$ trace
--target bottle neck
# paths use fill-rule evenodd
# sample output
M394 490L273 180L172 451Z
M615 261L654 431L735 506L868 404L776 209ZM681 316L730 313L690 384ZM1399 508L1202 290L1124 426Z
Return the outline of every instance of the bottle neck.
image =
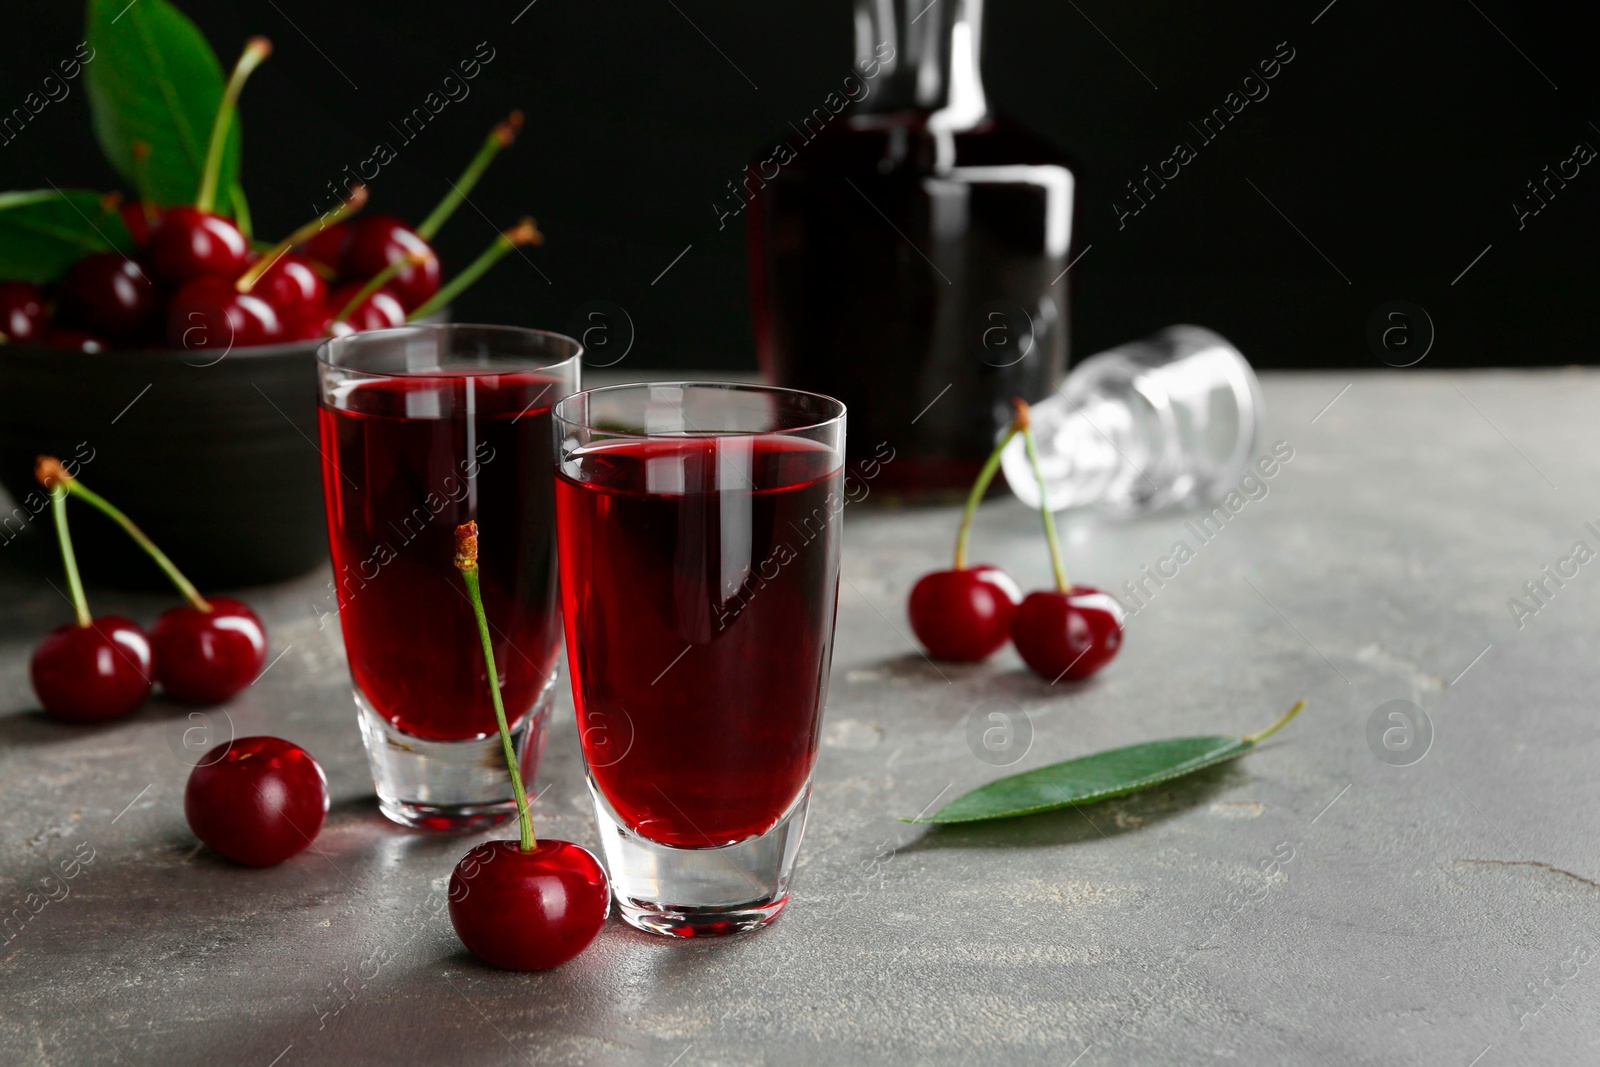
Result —
M855 13L857 70L872 80L873 90L863 102L863 111L875 113L912 110L929 112L928 125L934 129L959 130L977 125L989 113L980 72L983 0L856 0Z

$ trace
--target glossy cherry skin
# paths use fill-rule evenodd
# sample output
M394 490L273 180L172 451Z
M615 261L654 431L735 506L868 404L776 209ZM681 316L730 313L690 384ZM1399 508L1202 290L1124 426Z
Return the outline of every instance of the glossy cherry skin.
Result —
M319 263L335 272L339 270L345 250L349 242L351 232L349 222L339 222L325 227L300 247L300 252L305 258Z
M378 289L352 311L343 322L349 329L334 329L335 334L403 326L406 321L406 309L400 299L385 285ZM331 293L328 301L329 321L357 295L364 283L350 283L337 288Z
M1075 586L1069 594L1052 590L1031 592L1017 609L1012 622L1012 641L1023 660L1035 673L1053 683L1060 679L1079 681L1092 676L1114 658L1122 644L1125 614L1116 599L1089 586Z
M299 341L323 338L330 336L340 336L355 332L353 328L343 324L337 329L332 328L334 311L325 303L316 308L308 310L302 318L285 322L287 341Z
M1010 637L1013 616L1022 596L1018 585L1005 571L987 564L962 569L931 572L922 576L913 587L908 604L908 612L915 636L935 659L962 662L982 661L1003 646Z
M143 256L158 280L174 288L200 277L211 277L233 280L246 268L249 252L249 243L237 226L226 218L188 206L177 206L165 211L151 227L143 251Z
M393 262L404 259L416 252L426 256L425 262L404 266L385 284L398 298L407 312L421 305L439 290L441 279L441 267L432 247L399 218L385 215L368 215L350 222L350 236L341 256L340 273L346 279L363 280L372 278Z
M48 321L41 290L35 285L19 282L0 282L0 334L5 334L0 343L37 342L47 329Z
M252 683L262 670L267 652L267 633L258 616L244 603L223 596L210 598L210 612L203 612L189 604L167 610L158 619L150 634L156 678L168 696L185 703L216 704L226 701Z
M202 842L229 859L251 866L274 866L307 848L319 832L331 803L326 778L318 763L300 747L276 737L255 736L237 739L212 751L192 770L185 792L184 811L191 829Z
M251 290L252 294L266 300L274 309L290 334L294 333L304 320L315 317L321 310L327 299L328 285L307 258L290 253L282 256L262 275Z
M507 970L540 970L555 967L573 958L593 941L606 920L610 898L606 875L594 856L579 846L562 840L541 840L531 852L522 853L516 840L492 840L473 847L456 866L450 881L448 895L451 921L462 944L482 961Z
M147 242L151 224L150 218L146 213L143 201L131 201L122 204L118 209L124 223L135 243L141 247Z
M129 714L146 701L152 685L151 644L142 630L134 623L122 617L106 616L94 619L87 628L72 624L55 628L37 645L30 662L30 677L36 694L45 710L59 719L80 724L103 722Z
M167 340L173 346L191 350L208 349L228 349L282 342L288 337L284 322L272 305L257 295L238 293L232 281L206 277L192 280L180 289L168 309Z
M59 284L56 319L62 326L82 330L119 347L130 347L154 341L160 337L162 320L160 295L149 274L135 262L116 252L91 253L75 262Z
M90 334L68 329L53 328L46 331L40 342L48 348L96 353L104 351L107 346L104 342Z

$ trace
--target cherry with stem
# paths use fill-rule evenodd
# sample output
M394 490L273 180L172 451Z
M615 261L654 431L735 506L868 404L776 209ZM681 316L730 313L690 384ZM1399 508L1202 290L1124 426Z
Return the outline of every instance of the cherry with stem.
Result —
M1036 674L1054 683L1064 678L1075 682L1089 678L1113 659L1121 647L1124 631L1124 612L1116 599L1090 586L1070 584L1067 578L1026 402L1013 399L1025 449L1040 490L1040 513L1051 560L1056 589L1031 592L1019 605L1012 621L1012 641L1022 659Z
M397 321L389 321L391 314L384 305L373 299L381 292L393 296L392 291L386 287L402 270L423 263L425 258L421 252L412 252L407 257L394 260L359 287L349 286L336 290L335 295L340 301L325 331L336 335L343 324L360 330L402 325L405 320L403 309Z
M400 264L385 285L407 313L430 301L438 293L442 279L441 265L430 240L466 198L494 158L513 141L522 122L521 112L515 112L495 127L469 165L420 227L412 228L402 219L387 215L370 215L344 227L338 227L321 238L312 252L314 258L335 259L340 274L347 280L369 279L395 263Z
M200 211L209 213L214 211L220 181L222 158L236 115L238 101L245 83L251 75L272 54L273 46L268 38L257 36L248 41L225 87L223 96L214 119L201 181L194 206Z
M272 45L265 37L254 37L248 42L229 79L215 117L200 182L194 205L169 208L151 226L143 254L160 281L175 287L199 277L235 278L245 267L251 246L238 225L215 212L222 162L243 85L256 68L271 54Z
M497 840L480 843L465 854L452 873L448 894L451 922L464 946L486 963L512 971L546 969L565 963L587 947L603 926L609 907L609 889L604 871L591 853L573 843L557 840L537 841L500 691L490 631L482 601L479 577L477 524L471 521L456 528L454 565L461 574L477 623L496 721L518 811L520 841Z
M369 198L367 186L358 184L351 189L348 196L335 208L301 226L269 250L235 281L235 288L242 293L248 293L276 263L279 258L308 243L324 230L341 223L364 208Z
M36 477L47 487L78 498L110 518L148 554L189 603L163 612L152 629L150 639L155 678L171 698L187 703L212 704L224 702L253 682L264 665L267 648L266 631L258 616L246 604L228 597L205 598L170 559L125 513L76 479L56 457L40 456L36 464Z
M37 646L30 659L30 679L43 708L54 717L73 723L99 723L129 714L143 703L152 688L151 644L145 634L133 621L117 616L91 617L69 530L66 505L67 489L59 480L47 482L71 602L75 612L75 622L52 630Z
M474 283L508 253L519 247L543 245L544 239L533 218L524 217L517 225L505 231L474 261L428 300L410 312L407 321L417 321L442 309Z
M1012 619L1022 594L1016 582L1003 569L985 564L968 567L968 547L975 514L999 468L1003 450L1021 428L1015 420L995 447L981 469L968 496L956 539L953 569L930 572L922 576L913 587L907 608L914 633L931 655L944 661L971 662L983 660L1003 646L1010 637Z
M342 277L353 280L370 278L395 263L399 264L398 272L392 275L389 287L407 310L417 307L433 296L439 289L442 274L440 262L431 244L420 236L403 220L391 215L376 214L363 217L350 224L340 255L338 267Z
M364 185L356 185L337 207L300 227L259 257L233 284L238 294L259 293L279 314L292 332L299 332L302 325L322 312L327 295L327 284L311 259L295 253L299 249L361 210L367 202L368 192Z

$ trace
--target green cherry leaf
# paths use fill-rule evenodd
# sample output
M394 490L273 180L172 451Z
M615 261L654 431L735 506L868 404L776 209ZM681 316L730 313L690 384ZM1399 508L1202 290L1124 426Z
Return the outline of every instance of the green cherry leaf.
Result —
M213 122L223 96L225 77L221 64L198 27L167 0L87 0L87 36L94 58L85 65L85 81L95 134L108 161L127 182L162 205L193 204L198 193ZM239 123L235 121L223 154L216 211L233 217L232 190L238 186L241 157ZM141 176L135 163L134 145L140 141L150 146L150 156Z
M901 821L937 824L965 823L1027 815L1124 796L1239 757L1286 724L1305 706L1301 700L1270 728L1244 738L1219 735L1173 738L1103 751L1003 778L964 794L928 817Z
M108 207L103 195L89 190L47 190L0 193L0 279L40 283L56 280L80 257L94 252L115 251L130 254L135 244L118 212Z

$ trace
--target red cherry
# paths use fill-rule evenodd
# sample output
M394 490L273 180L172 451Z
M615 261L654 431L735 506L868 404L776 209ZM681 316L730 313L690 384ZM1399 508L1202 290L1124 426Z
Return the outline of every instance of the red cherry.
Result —
M36 285L19 282L0 283L0 334L4 335L0 343L10 343L38 341L46 330L48 322L41 291Z
M306 258L321 264L334 271L338 270L350 238L350 224L342 221L325 227L301 246L301 254Z
M237 226L226 218L188 206L169 208L151 227L144 248L144 256L158 280L174 288L199 277L236 278L245 268L249 253L249 243Z
M913 587L907 607L914 633L934 658L962 662L982 661L1003 646L1010 637L1013 616L1022 595L1017 583L1004 571L988 564L962 569L930 572L921 577Z
M136 244L142 247L148 240L151 222L146 213L145 204L141 201L124 202L119 208L119 212L125 225Z
M575 844L559 840L542 840L529 852L522 852L516 840L493 840L474 846L458 863L452 875L448 893L450 918L460 940L476 957L494 966L511 970L539 970L555 967L573 958L593 941L606 920L610 899L605 872L592 854Z
M318 763L300 747L275 737L259 736L238 739L209 754L190 774L185 793L185 815L192 830L202 842L233 861L254 866L269 866L282 862L307 848L320 830L330 804L326 778Z
M167 339L173 346L188 349L224 349L282 342L287 336L283 321L270 303L255 294L239 294L232 282L221 278L203 277L190 281L179 290L168 310Z
M1122 644L1125 614L1116 599L1091 587L1079 585L1067 593L1040 590L1029 594L1017 609L1012 622L1012 641L1024 661L1036 674L1053 682L1062 678L1074 681L1087 679L1114 658Z
M60 283L56 319L63 326L83 330L118 347L130 347L156 340L160 336L161 314L159 293L149 275L135 262L117 253L103 252L87 255L74 263Z
M89 334L67 329L52 328L43 335L41 342L47 348L81 351L91 353L103 352L107 346L99 339Z
M323 338L329 336L342 336L356 331L347 324L340 324L336 330L333 323L333 312L326 303L308 311L302 318L286 323L287 332L286 341L302 341Z
M30 677L36 694L47 712L70 723L101 723L130 713L142 704L151 690L151 646L143 631L131 621L114 615L94 618L88 627L71 624L53 629L35 649L30 662Z
M216 597L209 600L211 611L205 612L189 605L172 608L160 615L151 633L156 679L170 698L187 703L216 704L224 702L252 683L262 670L267 650L266 631L258 616L246 605L230 598Z
M387 284L408 312L423 304L439 290L441 279L441 266L431 246L397 217L383 215L368 215L351 222L349 239L341 257L340 272L344 277L354 279L371 279L395 261L403 261L415 253L426 257L423 263L410 263L400 269Z
M290 253L282 256L262 275L251 290L252 294L266 300L278 313L281 320L294 332L295 325L319 313L327 298L328 286L309 260L301 256Z
M397 327L406 324L406 309L400 299L386 286L379 288L349 314L344 321L352 331L359 331ZM337 314L363 287L363 283L349 283L334 290L330 295L328 303L332 314Z

